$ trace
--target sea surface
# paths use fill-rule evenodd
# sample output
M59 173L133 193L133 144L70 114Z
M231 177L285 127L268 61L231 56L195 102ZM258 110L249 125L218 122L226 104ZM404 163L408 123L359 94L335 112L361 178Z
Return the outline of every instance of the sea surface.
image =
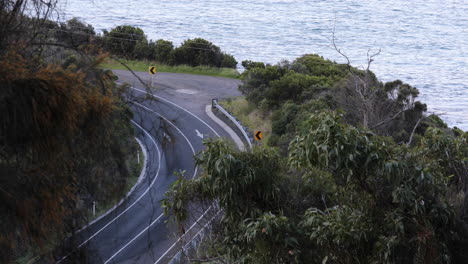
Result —
M124 24L141 27L150 39L170 39L177 46L186 39L200 37L207 39L235 57L239 63L246 59L274 64L282 60L290 60L307 53L316 53L338 62L345 62L344 58L337 53L332 44L332 35L335 31L336 45L350 58L353 65L365 67L368 51L374 52L382 50L370 67L382 81L400 79L420 89L420 100L428 104L430 112L437 112L449 125L468 130L468 31L468 0L369 0L365 1L337 0L310 1L300 0L157 0L66 0L59 3L61 20L77 17L94 26L97 32Z

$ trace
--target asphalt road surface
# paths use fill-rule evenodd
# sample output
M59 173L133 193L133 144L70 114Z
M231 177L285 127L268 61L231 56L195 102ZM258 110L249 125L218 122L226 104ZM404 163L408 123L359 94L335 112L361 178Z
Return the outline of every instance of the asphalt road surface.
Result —
M64 263L168 263L181 246L182 240L177 235L180 228L166 222L160 202L169 186L176 180L175 171L184 171L184 176L188 178L196 177L200 170L194 163L193 155L203 149L202 139L209 137L228 137L228 133L205 113L206 105L212 104L210 99L241 95L238 90L239 80L205 76L169 73L159 73L154 76L152 96L148 95L143 85L130 72L114 70L119 77L118 83L127 83L131 85L131 107L134 112L133 120L138 137L147 149L147 160L144 178L127 199L114 210L78 233L71 239L73 243L57 262ZM195 218L188 222L184 229L189 234L197 232L201 227L192 224L199 215L204 217L202 209ZM137 73L139 77L149 84L151 76L147 73Z

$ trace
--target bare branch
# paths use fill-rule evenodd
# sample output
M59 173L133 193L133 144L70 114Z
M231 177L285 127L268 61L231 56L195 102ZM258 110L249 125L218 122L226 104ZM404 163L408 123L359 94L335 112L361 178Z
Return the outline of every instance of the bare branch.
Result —
M367 58L368 62L367 69L365 70L369 71L371 63L374 61L374 57L378 56L381 52L381 49L380 49L375 53L369 56L369 52L372 50L370 48L367 53Z
M401 113L405 112L410 109L404 109L406 110L401 110L398 112L393 116L392 117L385 120L369 128L372 129L373 129L377 127L387 123L393 120L398 117Z
M151 95L152 93L151 87L146 84L131 68L119 59L117 57L113 56L112 55L112 59L116 60L119 63L123 66L130 72L131 72L133 76L139 80L142 85L146 88L147 92L149 92Z
M406 145L409 146L411 143L415 132L421 120L425 118L426 117L423 117L419 118L413 129L411 134L409 140Z

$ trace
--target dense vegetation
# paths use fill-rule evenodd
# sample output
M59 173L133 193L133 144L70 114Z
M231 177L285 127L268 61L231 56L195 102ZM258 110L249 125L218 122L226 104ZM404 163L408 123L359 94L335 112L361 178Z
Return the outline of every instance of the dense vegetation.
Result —
M236 68L237 62L233 56L221 51L219 47L208 41L202 38L188 39L183 42L179 47L175 47L171 41L160 39L155 41L149 40L142 29L128 25L124 25L118 26L109 30L104 30L102 34L97 34L92 25L86 24L78 19L74 18L64 23L56 23L52 21L47 21L45 27L49 35L70 47L77 47L91 43L95 46L101 48L117 58L154 61L160 64L170 65L206 66L221 68Z
M92 201L106 202L123 196L129 176L128 155L135 153L134 134L130 121L132 114L124 102L122 89L115 86L113 74L95 67L106 57L87 34L95 32L89 27L85 27L78 21L72 20L65 24L59 25L46 19L54 10L54 2L45 5L42 1L8 1L0 1L0 94L0 262L7 263L27 250L33 250L54 246L66 236L74 232L87 221L86 217ZM71 34L69 30L82 31L86 34ZM38 13L29 14L25 12L31 8Z
M112 54L118 56L130 59L148 60L155 61L162 64L173 65L188 65L193 67L202 65L207 66L227 68L236 68L237 62L232 55L222 52L220 48L207 40L201 38L189 39L183 42L180 46L175 48L172 42L166 40L160 39L156 41L148 40L142 29L127 25L122 25L108 31L104 31L102 36L96 36L102 39L103 47Z
M369 69L359 70L346 64L338 64L315 55L304 55L294 61L271 65L244 60L243 84L239 87L251 104L257 105L272 122L273 134L267 146L258 146L249 152L240 152L224 141L205 141L206 149L196 156L196 163L204 168L204 173L199 179L187 180L181 176L167 193L163 205L176 222L183 223L197 205L211 203L223 213L213 224L213 234L196 255L188 255L189 259L211 263L465 263L468 258L465 250L468 246L468 200L466 195L468 175L468 134L456 128L450 129L436 116L425 113L426 106L416 100L418 89L398 80L386 83L381 83Z

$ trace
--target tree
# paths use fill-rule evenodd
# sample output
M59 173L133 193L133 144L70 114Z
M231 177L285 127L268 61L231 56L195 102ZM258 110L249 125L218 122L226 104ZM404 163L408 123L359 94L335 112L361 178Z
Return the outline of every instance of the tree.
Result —
M189 39L183 42L181 46L175 49L173 53L174 59L174 64L178 65L185 64L192 66L197 66L201 65L217 67L222 67L224 62L224 66L229 66L233 68L238 64L232 56L222 53L220 48L212 43L204 39L200 38L196 38L194 39Z
M269 89L270 82L275 80L279 80L288 70L277 65L268 65L265 67L254 67L247 70L242 74L243 84L239 85L239 89L247 98L247 100L255 104L259 103L263 100L265 96L265 92Z
M112 29L109 32L105 30L103 33L104 35L104 48L111 53L115 55L124 57L129 58L136 58L134 51L138 43L142 44L147 43L147 39L142 29L128 25L122 25Z
M221 62L220 67L225 68L236 68L237 66L237 62L233 56L229 54L225 53L223 53L223 58Z
M204 254L207 260L226 262L236 261L252 263L449 263L460 255L466 236L456 224L455 209L464 208L459 204L454 207L450 200L451 174L455 173L462 178L466 178L466 137L454 138L436 129L429 129L419 145L415 147L397 144L389 138L377 136L366 130L346 124L341 114L326 112L311 114L303 121L302 130L290 144L287 167L282 158L265 148L254 148L253 152L241 153L222 142L205 142L207 148L197 157L197 164L204 167L204 176L190 181L180 177L167 194L163 204L167 214L174 213L175 221L187 219L191 211L188 207L212 202L219 206L222 217L214 222L214 232L205 243L212 245ZM449 152L450 160L441 157Z
M337 47L333 33L333 45L336 51L346 59L346 63L348 75L345 81L340 84L337 97L338 102L346 111L350 115L354 115L352 123L361 124L365 129L369 128L374 129L395 120L403 116L404 121L412 126L416 124L426 110L426 106L415 100L419 93L417 89L398 80L384 84L378 81L374 73L370 71L371 64L381 52L381 49L372 54L370 49L367 53L367 64L365 70L358 70L351 67L349 58ZM406 119L403 114L409 112L413 112L407 115L412 116L411 120ZM358 114L354 114L357 110Z
M134 132L130 122L133 113L124 104L123 90L116 87L112 73L95 67L104 60L105 56L88 53L86 48L76 43L67 43L68 39L59 39L56 34L57 24L47 19L55 7L55 1L0 1L0 30L2 34L0 41L0 213L0 262L9 263L28 248L36 249L54 245L79 228L88 220L86 209L81 205L89 199L103 199L119 197L123 194L128 176L127 157L130 151L134 153L131 139ZM37 17L29 17L23 12L31 8L37 12ZM78 30L79 23L73 20L66 25Z
M249 70L253 68L265 68L265 64L262 62L256 62L249 60L245 60L243 61L242 62L242 66L247 70Z
M151 56L152 51L150 47L150 45L146 39L136 42L136 44L132 53L133 54L132 57L136 59L141 60L149 59Z
M158 62L162 63L169 64L169 65L173 63L173 54L172 54L174 47L172 42L167 40L159 39L154 44L153 49L153 53L154 59Z
M79 47L80 45L89 44L92 40L95 35L95 30L91 25L87 25L83 22L77 18L73 18L64 23L60 23L60 30L56 32L60 41L65 43L71 47Z

